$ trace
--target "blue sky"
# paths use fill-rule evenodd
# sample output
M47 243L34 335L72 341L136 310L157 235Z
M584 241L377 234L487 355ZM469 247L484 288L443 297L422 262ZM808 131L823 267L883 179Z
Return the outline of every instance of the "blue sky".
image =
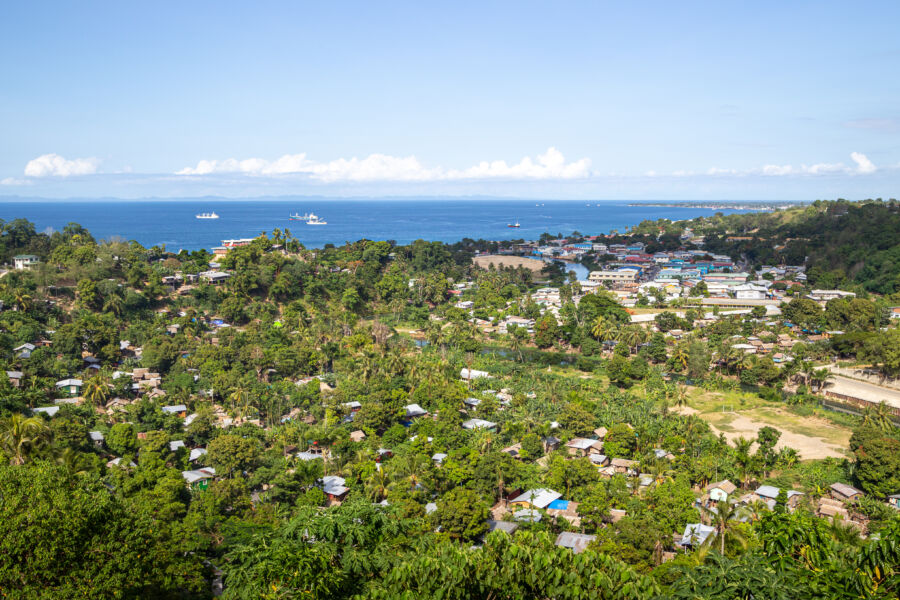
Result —
M798 199L897 196L900 173L900 2L759 2L514 2L266 3L192 2L7 2L0 6L0 196L114 197L301 194L336 195L479 195L575 198Z

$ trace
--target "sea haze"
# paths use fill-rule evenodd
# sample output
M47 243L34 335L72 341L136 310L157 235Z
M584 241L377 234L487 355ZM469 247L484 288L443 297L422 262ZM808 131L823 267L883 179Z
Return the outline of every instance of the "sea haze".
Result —
M135 240L145 246L164 245L171 251L217 247L223 239L254 237L277 228L287 229L307 247L320 247L328 243L339 244L360 239L385 240L407 243L417 239L455 243L463 238L500 240L509 239L536 239L544 232L569 234L574 231L593 235L626 228L647 219L668 218L678 220L723 213L748 212L744 210L664 206L644 206L639 203L620 201L595 201L451 199L407 200L367 199L316 199L225 200L221 199L149 200L76 200L56 201L44 200L0 202L0 219L26 218L34 223L38 231L59 230L71 221L87 227L98 240L119 237ZM294 213L313 212L329 224L325 226L310 226L302 221L290 221L289 216ZM213 211L221 217L214 220L195 219L197 213ZM507 224L520 222L521 228L509 228Z

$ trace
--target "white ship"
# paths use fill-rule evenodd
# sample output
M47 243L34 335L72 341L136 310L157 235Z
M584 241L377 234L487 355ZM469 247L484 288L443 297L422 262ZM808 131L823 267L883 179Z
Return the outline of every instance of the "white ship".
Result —
M195 217L198 219L217 219L220 217L214 212L208 213L204 212L204 213L197 214Z
M314 213L307 213L301 216L298 212L293 214L288 219L293 220L309 221L309 220L317 218Z
M314 215L311 215L309 219L306 222L307 225L327 225L327 221L321 220L318 216Z

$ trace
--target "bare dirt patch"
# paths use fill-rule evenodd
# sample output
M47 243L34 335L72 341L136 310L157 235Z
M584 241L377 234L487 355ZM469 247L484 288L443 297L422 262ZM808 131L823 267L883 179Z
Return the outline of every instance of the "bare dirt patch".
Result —
M497 268L502 267L523 267L529 269L534 272L540 272L548 265L542 260L516 256L488 255L473 257L473 262L476 266L486 269L492 264Z
M850 431L832 424L819 417L805 417L793 414L776 407L760 407L743 413L735 412L701 412L696 409L686 406L676 410L683 415L696 414L708 422L715 433L723 433L728 440L732 442L738 438L755 439L759 430L766 425L780 430L781 436L775 448L789 447L794 448L804 460L829 458L845 458L849 443Z

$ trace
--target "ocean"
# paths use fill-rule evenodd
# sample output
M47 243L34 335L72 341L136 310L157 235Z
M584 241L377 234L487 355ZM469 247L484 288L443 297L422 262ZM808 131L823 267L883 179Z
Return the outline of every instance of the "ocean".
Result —
M421 239L432 241L455 242L464 238L497 240L514 239L538 239L543 232L569 234L575 231L590 235L619 231L647 219L667 218L677 220L722 213L747 212L746 210L648 206L626 201L592 201L465 199L390 200L386 199L309 199L301 198L238 200L216 199L157 200L0 201L0 219L26 218L34 223L38 231L60 230L69 222L80 223L98 239L118 237L136 241L145 246L163 245L170 251L217 247L223 239L250 238L277 228L287 229L307 247L321 247L328 243L339 244L360 239L393 240L402 244ZM328 223L324 226L309 226L304 221L289 221L289 215L313 212ZM221 218L212 220L195 219L195 214L215 211ZM508 228L507 224L519 222L521 228Z

